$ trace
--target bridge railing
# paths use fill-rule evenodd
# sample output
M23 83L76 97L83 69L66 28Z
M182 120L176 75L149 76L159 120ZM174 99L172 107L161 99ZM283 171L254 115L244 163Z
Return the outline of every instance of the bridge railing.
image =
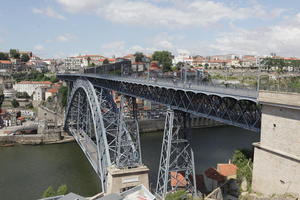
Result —
M162 86L175 88L189 90L198 90L208 92L221 94L238 96L257 99L258 93L256 89L250 87L239 85L229 85L221 83L207 82L194 80L190 80L184 81L174 78L158 77L154 78L150 78L139 76L120 76L104 74L94 74L92 75L108 79L118 80L119 81L123 81L140 84L150 84L154 86Z

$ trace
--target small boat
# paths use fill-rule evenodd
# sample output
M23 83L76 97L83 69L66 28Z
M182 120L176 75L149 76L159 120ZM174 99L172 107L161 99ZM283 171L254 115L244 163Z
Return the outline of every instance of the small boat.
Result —
M11 147L15 145L12 143L10 144L0 144L0 147Z

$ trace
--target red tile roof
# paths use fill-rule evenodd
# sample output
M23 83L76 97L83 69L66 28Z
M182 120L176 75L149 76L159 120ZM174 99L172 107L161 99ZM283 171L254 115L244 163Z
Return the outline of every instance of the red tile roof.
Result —
M46 84L50 85L53 83L49 81L22 81L17 83L18 84Z
M225 176L229 176L236 175L237 173L237 169L238 169L236 165L232 164L218 164L217 166L217 170L221 175Z
M58 89L56 88L53 88L49 89L45 92L56 93L58 92Z
M170 172L171 178L171 186L174 187L178 186L183 187L187 185L187 182L183 173L177 172L179 173L175 172Z
M211 168L209 168L204 172L207 177L217 181L220 182L225 181L225 177L221 174L215 169L210 167Z
M7 60L0 60L0 63L3 64L11 64L11 61Z

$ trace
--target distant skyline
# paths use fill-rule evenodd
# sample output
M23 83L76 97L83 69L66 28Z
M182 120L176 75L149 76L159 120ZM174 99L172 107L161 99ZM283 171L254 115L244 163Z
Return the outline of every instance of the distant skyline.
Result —
M59 57L64 57L81 54L100 54L106 56L119 56L138 51L150 53L156 50L167 50L176 55L181 52L186 52L192 55L236 54L268 55L272 52L284 56L300 57L300 0L266 0L262 1L252 0L111 0L2 0L0 10L1 23L0 30L0 51L7 51L11 48L32 51L37 55L44 58Z

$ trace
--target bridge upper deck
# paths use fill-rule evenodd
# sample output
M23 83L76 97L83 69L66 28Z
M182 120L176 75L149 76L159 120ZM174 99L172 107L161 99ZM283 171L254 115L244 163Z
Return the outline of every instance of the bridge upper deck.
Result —
M216 85L201 83L197 84L191 83L184 83L179 81L175 82L174 80L159 78L161 79L155 78L149 79L140 77L124 76L116 76L96 74L59 74L58 77L63 80L74 81L78 78L86 78L90 80L100 79L104 80L117 82L121 83L125 83L136 84L142 86L149 86L170 89L178 91L178 90L186 92L201 93L208 95L214 95L222 97L220 98L227 97L232 98L238 100L246 100L251 101L257 103L258 91L252 89L246 88L239 88L227 87L224 85L218 84L220 85ZM112 87L107 89L113 89Z

